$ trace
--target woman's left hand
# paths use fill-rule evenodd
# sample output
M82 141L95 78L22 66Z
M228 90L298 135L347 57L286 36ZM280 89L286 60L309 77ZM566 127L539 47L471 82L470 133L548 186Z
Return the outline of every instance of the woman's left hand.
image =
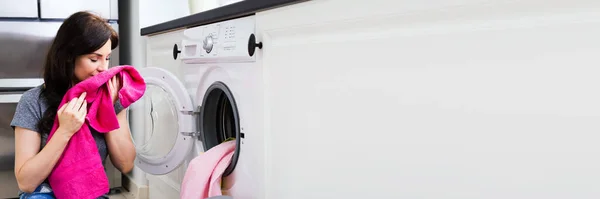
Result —
M115 76L109 80L108 83L109 90L112 102L115 104L118 98L118 93L122 86L118 77L119 76Z

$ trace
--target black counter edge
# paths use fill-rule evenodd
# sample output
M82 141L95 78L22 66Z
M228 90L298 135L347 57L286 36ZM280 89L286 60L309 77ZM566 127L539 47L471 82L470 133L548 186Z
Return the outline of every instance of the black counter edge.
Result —
M307 1L310 0L244 0L239 2L220 7L173 20L147 27L141 29L141 35L144 36L173 30L193 27L227 20L252 15L257 12Z

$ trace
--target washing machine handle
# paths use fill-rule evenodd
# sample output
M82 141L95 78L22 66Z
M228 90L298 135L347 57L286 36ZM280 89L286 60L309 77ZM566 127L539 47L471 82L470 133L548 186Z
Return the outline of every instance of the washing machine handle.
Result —
M174 44L173 49L173 56L174 60L176 60L179 53L181 52L178 48L177 44Z
M249 38L248 45L248 50L249 56L253 56L255 52L255 48L263 49L262 48L262 42L256 43L256 38L254 34L251 34Z

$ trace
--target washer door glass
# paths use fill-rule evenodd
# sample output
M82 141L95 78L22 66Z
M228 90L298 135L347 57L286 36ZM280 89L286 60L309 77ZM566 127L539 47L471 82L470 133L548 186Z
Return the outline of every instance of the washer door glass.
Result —
M193 138L188 135L196 133L193 115L193 105L190 96L182 84L176 76L164 69L152 67L149 67L138 70L146 82L146 92L142 98L130 106L130 121L132 121L132 135L136 148L136 159L135 164L145 172L156 175L161 175L169 173L178 167L183 162L193 146Z
M142 134L138 136L134 140L138 154L147 158L161 158L167 155L173 148L177 137L172 134L178 129L178 118L177 111L173 97L164 89L155 85L147 85L147 89L145 95L140 100L143 104L144 117L143 118L144 124Z

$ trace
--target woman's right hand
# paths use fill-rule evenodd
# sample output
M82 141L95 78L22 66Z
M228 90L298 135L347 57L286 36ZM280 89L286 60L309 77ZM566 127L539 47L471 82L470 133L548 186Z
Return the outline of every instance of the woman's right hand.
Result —
M79 97L74 98L69 102L65 104L59 109L57 113L59 121L59 129L69 137L70 137L80 129L84 122L87 112L87 103L85 99L87 93L83 92Z

